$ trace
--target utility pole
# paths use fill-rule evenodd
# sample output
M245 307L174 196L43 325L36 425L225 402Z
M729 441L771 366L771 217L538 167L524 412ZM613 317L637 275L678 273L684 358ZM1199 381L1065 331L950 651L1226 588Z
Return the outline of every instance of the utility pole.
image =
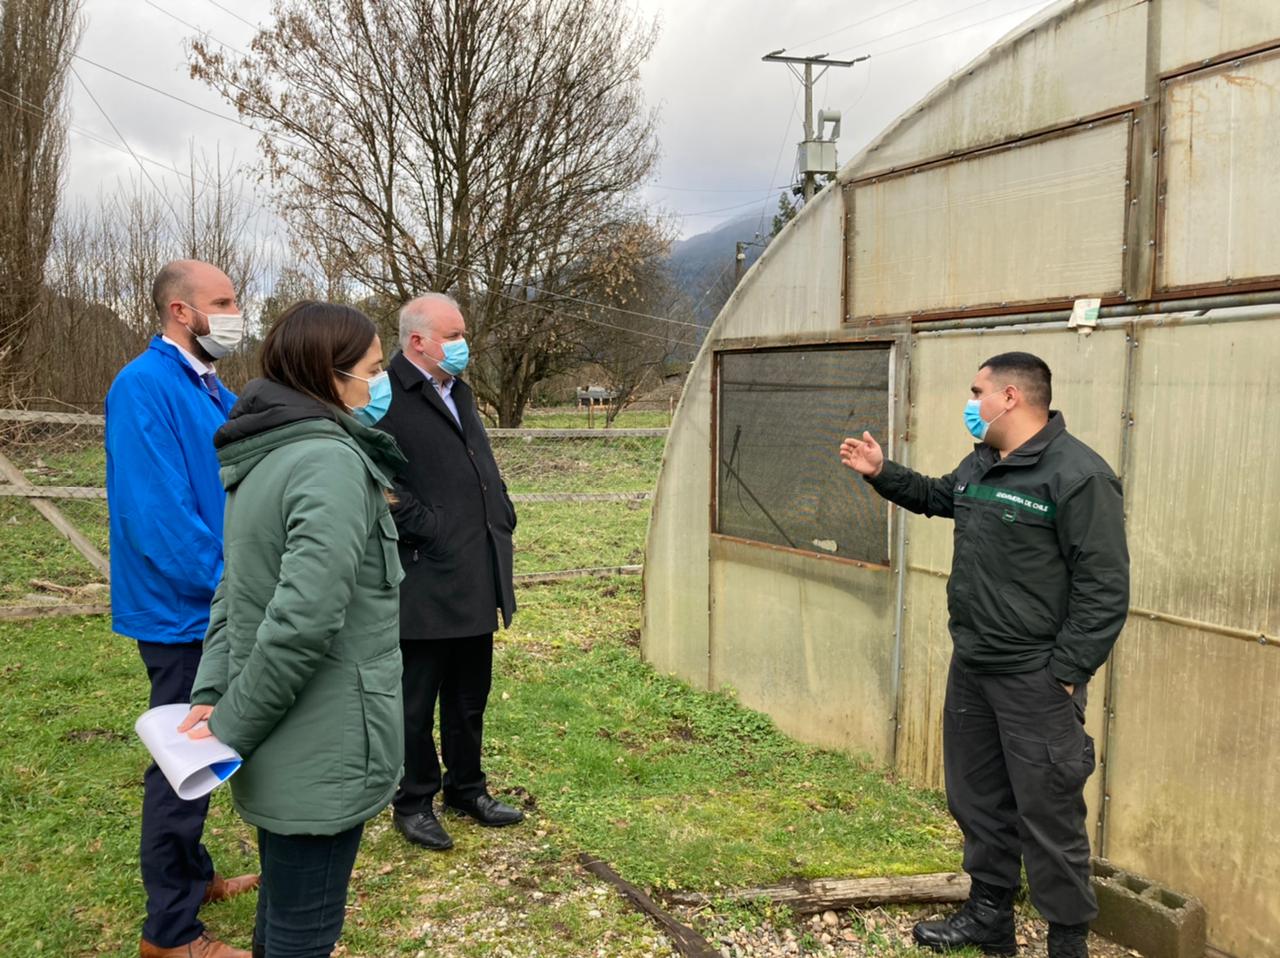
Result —
M749 247L764 247L768 245L758 239L751 241L737 241L735 252L735 274L734 287L736 288L746 271L746 249Z
M804 86L805 102L803 119L804 127L804 140L799 146L799 166L803 179L803 194L806 204L816 192L816 178L819 173L836 173L835 139L839 136L840 114L835 111L821 111L818 118L819 130L815 138L813 107L813 85L831 67L851 67L855 64L869 59L869 55L846 61L829 60L826 54L803 57L784 56L785 50L779 49L763 56L762 61L784 63ZM821 139L821 128L828 121L835 123L831 139ZM798 73L793 64L803 65L803 74ZM816 77L813 70L815 65L823 67Z

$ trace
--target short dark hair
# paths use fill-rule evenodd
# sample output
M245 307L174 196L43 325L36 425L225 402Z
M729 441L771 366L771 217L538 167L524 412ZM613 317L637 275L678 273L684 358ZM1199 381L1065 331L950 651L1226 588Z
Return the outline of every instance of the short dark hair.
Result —
M165 313L168 304L173 298L190 299L190 276L189 261L175 260L164 265L157 274L153 282L151 292L152 302L157 316L162 322L168 319Z
M1048 410L1052 401L1052 374L1048 365L1038 356L1025 352L1005 352L992 357L984 362L979 368L989 369L994 378L1007 380L1019 388L1030 405Z
M304 300L288 308L269 329L262 346L261 363L263 377L332 406L344 408L334 382L334 372L348 371L365 355L377 334L377 327L365 314L350 306Z

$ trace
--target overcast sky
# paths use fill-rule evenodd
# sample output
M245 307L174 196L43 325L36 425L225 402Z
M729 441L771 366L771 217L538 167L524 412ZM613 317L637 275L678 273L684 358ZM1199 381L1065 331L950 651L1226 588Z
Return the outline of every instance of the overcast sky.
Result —
M791 182L802 128L800 85L784 65L760 62L762 54L784 47L792 55L826 54L847 60L869 52L871 59L850 69L831 69L816 86L814 106L843 112L839 157L842 164L914 102L1004 34L1049 4L1049 0L700 0L632 0L641 15L658 18L661 36L642 78L649 102L660 109L661 163L645 197L677 218L677 230L686 237L756 210L771 216L781 184ZM72 77L69 195L89 199L140 173L138 164L121 145L121 137L141 157L155 182L176 186L177 174L164 167L184 165L189 142L244 162L257 157L257 137L252 131L150 91L101 68L106 67L229 117L234 111L188 75L183 41L197 32L174 18L181 18L225 44L244 49L270 9L267 0L85 0L86 28L74 67L84 85Z

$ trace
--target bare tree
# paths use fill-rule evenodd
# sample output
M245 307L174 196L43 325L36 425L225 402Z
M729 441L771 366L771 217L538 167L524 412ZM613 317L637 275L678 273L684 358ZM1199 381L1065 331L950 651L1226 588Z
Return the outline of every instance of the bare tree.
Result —
M454 292L466 312L479 357L471 379L481 397L496 408L502 425L517 425L534 385L565 367L575 354L573 312L563 300L600 284L584 265L598 261L614 227L639 217L633 197L657 159L653 114L642 105L638 69L652 48L655 32L637 21L623 0L279 0L274 25L256 35L252 56L236 61L201 39L192 42L192 71L263 128L266 163L283 213L299 235L337 261L387 309L429 289Z
M284 267L277 267L267 254L265 240L253 227L255 210L244 194L242 170L192 151L192 179L163 196L149 180L135 178L122 182L92 205L81 203L58 214L45 277L50 307L40 311L17 355L19 367L39 372L29 388L39 396L87 407L98 405L117 371L140 351L159 327L150 293L154 278L166 261L191 256L215 263L230 276L250 320L248 345L219 364L219 374L236 386L257 372L253 341L261 336L260 319L266 318L267 288L284 279L278 295L314 295L315 284L300 282Z
M79 0L5 0L0 10L0 133L0 388L11 395L20 387L13 358L23 344L44 300L44 273L56 215L65 148L64 90L67 71L80 34Z
M593 295L603 305L586 310L579 336L582 360L600 376L614 396L606 409L606 428L638 396L643 387L659 383L664 364L671 360L679 348L691 345L697 332L687 300L672 281L668 265L669 238L645 222L619 230L610 264L600 264L593 272L606 278Z
M258 291L255 287L263 262L264 244L254 230L258 206L249 188L250 178L243 167L236 164L234 156L224 165L220 149L211 157L192 143L189 148L189 175L180 180L182 194L175 210L181 215L176 225L176 248L181 256L213 263L234 279L239 299L251 299Z

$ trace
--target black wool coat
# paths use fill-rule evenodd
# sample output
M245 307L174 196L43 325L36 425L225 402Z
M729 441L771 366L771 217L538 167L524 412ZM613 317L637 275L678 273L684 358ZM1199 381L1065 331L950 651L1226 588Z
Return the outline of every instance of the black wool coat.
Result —
M473 392L465 382L456 379L451 392L461 420L460 427L429 380L401 353L388 366L392 395L391 407L377 426L394 436L409 462L394 484L398 503L391 508L400 536L400 555L406 575L400 590L400 633L403 641L468 637L493 633L500 610L504 626L509 626L516 607L513 584L513 534L517 519L477 409Z

